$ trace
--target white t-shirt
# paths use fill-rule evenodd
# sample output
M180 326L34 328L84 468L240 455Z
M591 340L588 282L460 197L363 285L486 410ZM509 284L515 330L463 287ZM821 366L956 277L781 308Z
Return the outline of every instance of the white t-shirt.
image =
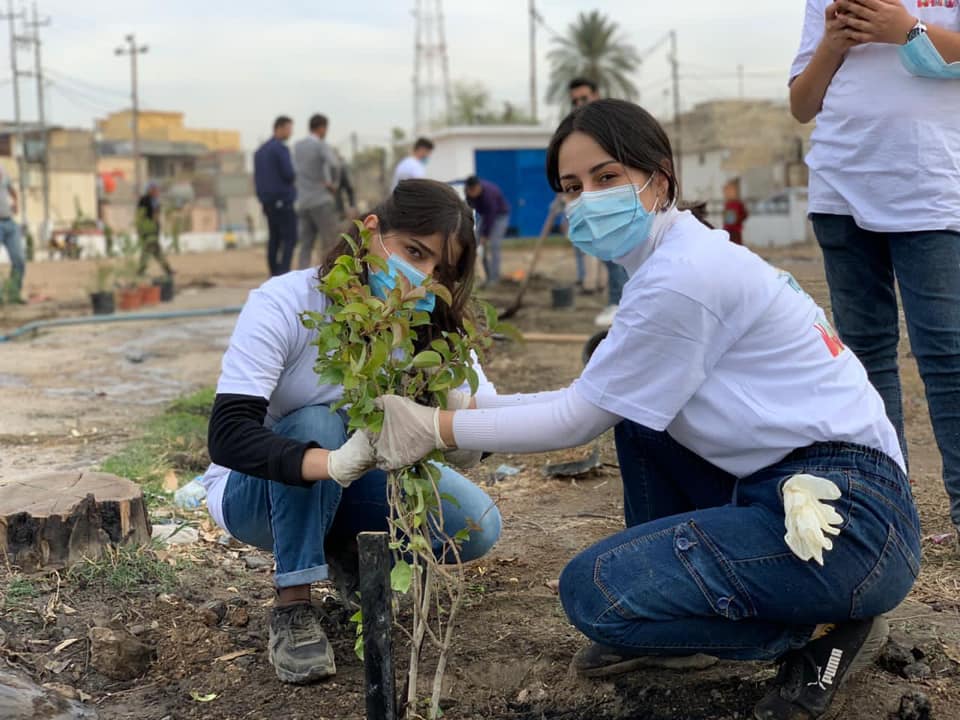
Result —
M842 345L823 312L787 273L777 270L751 251L728 242L726 233L707 229L688 213L681 214L665 234L659 247L634 271L627 282L614 323L573 388L595 406L658 431L665 430L681 444L725 471L743 477L779 461L793 450L816 442L845 441L881 450L904 466L900 447L881 400L856 356Z
M408 156L397 164L393 177L393 182L391 187L395 188L400 181L408 179L417 179L426 177L426 169L424 163L413 156Z
M264 426L269 428L285 416L301 408L313 405L328 405L336 402L342 397L342 386L318 384L314 368L318 349L310 343L318 336L316 331L306 329L299 320L302 311L323 312L327 303L326 297L317 290L317 268L313 267L273 277L251 293L241 312L222 362L222 367L217 386L217 394L237 394L266 398L269 402ZM211 516L223 528L222 495L231 469L211 463L201 481L207 491L207 503ZM481 388L478 393L496 393L494 387L485 376L481 367L476 363Z
M908 73L901 64L895 44L869 44L852 48L830 83L817 118L806 163L809 167L809 212L852 216L861 228L879 232L901 232L944 229L960 231L960 141L960 81L919 78ZM808 0L800 48L790 72L791 82L806 68L823 36L825 11L830 0ZM911 14L929 24L935 24L956 32L960 29L960 3L952 1L902 0Z

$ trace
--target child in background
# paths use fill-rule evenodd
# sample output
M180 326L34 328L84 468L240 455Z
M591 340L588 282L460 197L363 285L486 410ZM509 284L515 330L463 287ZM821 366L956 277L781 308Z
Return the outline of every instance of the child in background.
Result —
M730 241L738 245L743 245L742 235L743 223L748 217L748 213L744 204L740 199L739 180L733 180L724 185L724 198L723 229L728 233Z

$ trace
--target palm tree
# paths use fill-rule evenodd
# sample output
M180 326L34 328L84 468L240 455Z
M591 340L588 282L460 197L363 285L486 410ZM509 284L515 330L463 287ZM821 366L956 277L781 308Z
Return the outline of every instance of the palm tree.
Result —
M634 100L639 92L629 76L635 72L641 61L635 47L620 37L617 24L598 11L594 10L587 13L580 13L576 22L569 25L565 36L553 38L554 47L548 54L551 70L547 96L548 101L565 103L569 81L577 77L585 77L594 81L603 96Z

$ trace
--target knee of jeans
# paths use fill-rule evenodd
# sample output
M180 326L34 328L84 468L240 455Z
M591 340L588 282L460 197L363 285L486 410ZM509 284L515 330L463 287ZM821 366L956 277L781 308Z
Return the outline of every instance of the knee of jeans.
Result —
M596 556L588 550L574 557L562 570L559 580L559 595L562 606L570 622L582 633L593 640L598 640L601 634L597 627L597 620L605 608L601 599L597 597L600 593L595 584L594 575Z
M297 410L284 417L274 425L273 431L282 436L297 440L301 442L316 442L322 447L328 449L337 449L346 441L346 430L344 422L340 415L329 407L324 405L312 405Z
M490 506L479 519L473 520L469 538L460 549L461 561L467 561L479 558L489 552L499 539L502 529L502 519L500 511L492 501Z

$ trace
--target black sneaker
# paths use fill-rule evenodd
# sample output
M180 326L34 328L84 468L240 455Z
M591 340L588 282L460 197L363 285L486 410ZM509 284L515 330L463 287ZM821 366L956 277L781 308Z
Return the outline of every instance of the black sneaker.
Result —
M670 656L634 655L626 654L608 646L598 643L592 643L576 653L571 664L572 671L581 677L592 678L605 677L620 674L644 667L679 670L698 670L713 666L719 658L699 653L687 656Z
M872 619L847 622L836 626L825 635L808 643L803 647L785 654L781 659L781 664L774 686L754 708L754 717L758 720L814 720L821 717L828 709L837 691L849 677L876 661L889 633L887 621L881 616Z
M270 614L268 652L269 660L281 681L287 683L302 684L333 676L336 672L333 650L321 626L319 609L309 603L299 603L294 605L272 609Z

